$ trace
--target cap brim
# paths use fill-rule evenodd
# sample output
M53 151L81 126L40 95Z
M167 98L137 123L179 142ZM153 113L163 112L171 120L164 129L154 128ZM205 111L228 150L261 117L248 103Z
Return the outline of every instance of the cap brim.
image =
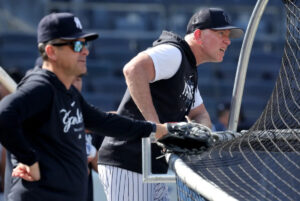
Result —
M232 26L223 26L225 27L211 28L214 30L231 30L229 37L232 38L239 38L243 36L244 32L241 28L236 27Z
M60 37L60 39L67 40L73 40L81 38L85 38L88 41L94 40L98 38L99 35L96 33L88 33L80 32L82 33L78 33L71 36L65 37Z

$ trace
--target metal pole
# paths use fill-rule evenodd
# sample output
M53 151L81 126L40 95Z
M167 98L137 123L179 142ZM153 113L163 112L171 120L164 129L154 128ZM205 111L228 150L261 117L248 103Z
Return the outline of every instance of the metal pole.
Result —
M158 174L152 174L151 167L152 167L151 156L151 139L149 138L142 138L142 166L143 182L148 183L172 183L176 182L175 174L174 173Z
M235 80L232 97L231 104L231 109L230 113L228 130L231 131L236 132L239 118L241 104L244 86L249 59L255 35L262 15L269 0L258 0L252 13L243 42L239 59L238 64Z

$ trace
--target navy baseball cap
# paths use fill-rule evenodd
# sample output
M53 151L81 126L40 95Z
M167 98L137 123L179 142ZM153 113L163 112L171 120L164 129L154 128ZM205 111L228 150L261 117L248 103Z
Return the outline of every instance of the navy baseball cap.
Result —
M38 43L44 43L54 39L73 40L80 38L84 38L88 41L90 40L94 40L98 38L98 34L96 33L87 33L83 32L81 23L79 19L77 17L70 13L54 13L44 16L39 23L37 31L37 37Z
M241 37L244 33L244 32L241 28L237 27L231 25L229 17L222 8L205 8L200 10L192 16L187 26L187 34L194 32L196 29L200 29L200 30L204 29L221 30L227 30L227 29L231 30L229 37L232 38L237 38Z

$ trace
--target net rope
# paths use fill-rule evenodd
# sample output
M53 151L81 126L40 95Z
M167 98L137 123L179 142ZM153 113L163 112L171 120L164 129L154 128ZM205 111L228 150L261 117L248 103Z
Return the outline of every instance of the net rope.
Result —
M180 159L202 178L211 183L237 200L300 200L300 0L284 0L286 19L286 39L279 74L272 93L261 115L249 130L244 132L242 136L233 140L217 145L201 155L189 155L181 156ZM187 187L198 181L184 181L178 177L177 180L177 188L178 200L204 200L198 191ZM179 174L180 169L175 169L176 174ZM205 186L201 187L205 190Z

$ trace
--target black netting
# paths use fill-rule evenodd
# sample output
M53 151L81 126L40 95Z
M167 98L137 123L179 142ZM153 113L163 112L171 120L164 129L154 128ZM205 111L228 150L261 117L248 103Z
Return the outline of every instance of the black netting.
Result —
M281 68L272 94L262 114L251 128L239 138L232 141L223 143L200 155L188 156L181 157L182 160L201 177L215 184L221 189L233 197L239 200L300 200L300 50L300 0L285 0L284 4L286 12L286 40L282 60ZM186 182L196 182L194 181L183 181Z

